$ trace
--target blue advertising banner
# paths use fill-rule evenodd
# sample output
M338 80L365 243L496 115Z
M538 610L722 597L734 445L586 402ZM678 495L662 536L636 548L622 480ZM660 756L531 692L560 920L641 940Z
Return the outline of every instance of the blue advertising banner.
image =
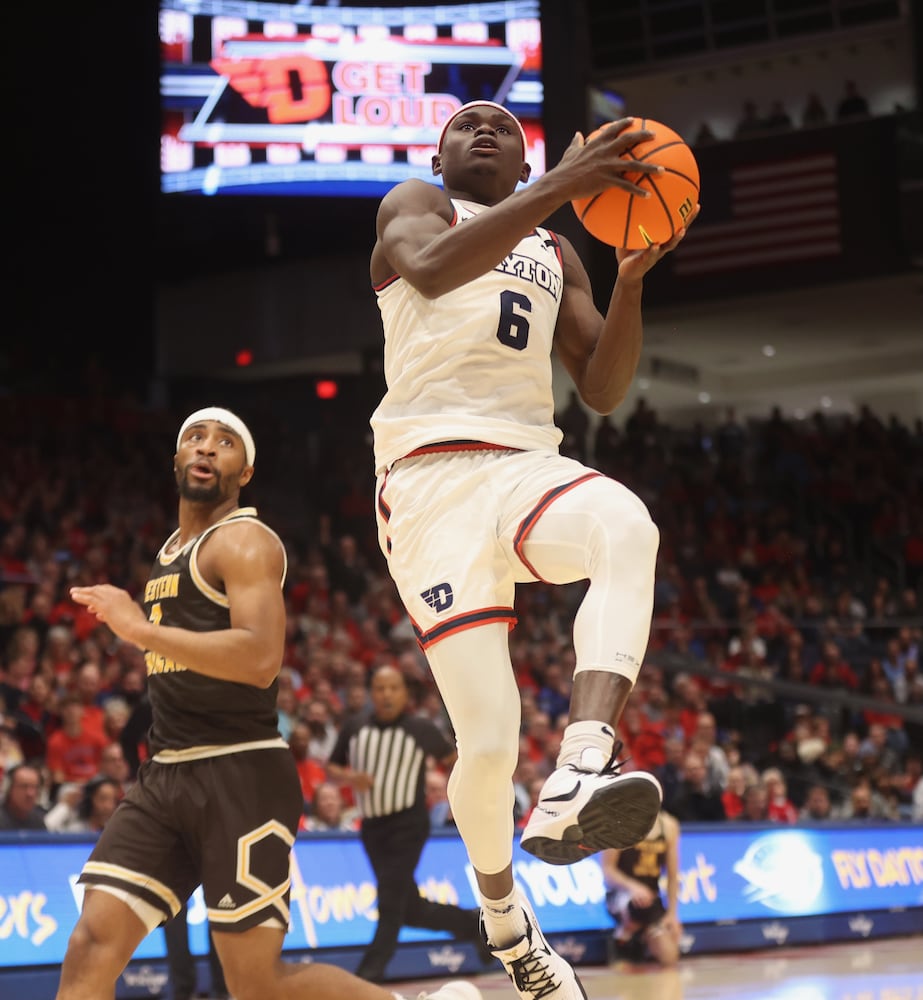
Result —
M727 825L683 829L680 848L680 919L687 925L780 920L817 915L923 908L923 828L919 825L859 825L807 828ZM92 845L87 839L49 835L0 835L0 969L60 964L83 898L76 879ZM358 948L371 940L377 918L375 881L360 842L353 836L306 835L299 838L293 853L291 927L285 950ZM515 846L514 873L535 907L545 933L555 935L607 930L613 925L605 909L602 872L596 857L571 866L549 866ZM474 877L462 844L456 835L434 835L427 845L417 873L421 891L430 898L475 907ZM207 953L204 904L199 890L191 902L189 916L191 946L195 954ZM164 957L163 931L157 930L144 941L135 956L139 961ZM403 929L401 942L432 941L438 933Z
M731 823L716 832L683 831L681 842L680 917L684 923L761 919L774 915L792 917L876 909L923 906L923 827L910 825L797 828L740 827Z

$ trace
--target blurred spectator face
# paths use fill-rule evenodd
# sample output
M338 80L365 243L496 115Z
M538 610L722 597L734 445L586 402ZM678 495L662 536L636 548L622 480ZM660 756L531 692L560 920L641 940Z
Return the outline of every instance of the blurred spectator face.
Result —
M79 668L74 689L84 704L93 704L99 694L101 685L101 674L97 663L86 663Z
M728 773L727 788L732 794L742 798L744 792L746 787L746 776L744 770L740 767L731 767Z
M26 765L22 765L16 769L11 778L6 798L6 806L11 815L19 819L24 819L37 805L40 789L40 776L38 770Z
M290 716L296 712L297 702L294 692L291 688L279 688L277 695L277 710L282 714Z
M23 691L27 690L35 669L36 662L32 654L21 653L9 659L6 671L7 681L11 686Z
M102 829L111 817L120 800L120 791L116 784L109 780L100 784L92 793L89 822L94 829Z
M324 678L318 681L314 689L316 698L322 701L329 706L335 699L335 695L332 684Z
M104 709L104 724L106 733L112 740L116 740L127 723L130 713L130 709L127 702L120 697L112 697L106 703Z
M704 786L706 778L706 768L703 758L698 753L689 753L684 757L683 764L683 774L686 781L696 789L700 789Z
M522 726L527 729L533 718L539 710L536 704L534 691L526 689L520 689L520 696Z
M443 714L443 704L440 697L437 692L432 691L428 691L423 694L419 700L419 713L434 720L440 719Z
M666 706L668 700L667 693L664 687L659 683L651 683L648 688L647 703L651 709L662 712Z
M854 816L869 816L871 808L871 790L869 786L863 783L856 786L853 790L851 794L852 811Z
M909 688L908 697L908 702L914 704L923 703L923 674L915 677L912 684Z
M869 742L876 748L880 750L885 747L887 739L887 731L884 725L878 723L874 723L869 727L868 734Z
M554 769L558 757L560 753L561 744L563 740L563 727L566 721L550 732L545 743L545 759L548 763L550 770Z
M716 741L717 728L714 716L709 713L700 713L697 719L695 734L697 739L699 739L709 746L713 745Z
M633 735L639 733L642 727L642 718L639 710L636 705L628 705L624 710L619 726L625 733Z
M30 603L30 609L34 617L40 620L47 620L53 606L52 600L49 594L46 590L38 589L34 594Z
M920 680L921 676L919 666L919 658L915 658L906 660L904 670L905 675L908 688Z
M145 674L142 670L130 669L123 674L121 684L121 688L126 695L140 695L144 690L146 682Z
M732 737L722 746L729 765L733 766L741 764L741 750L739 745L736 740L736 737Z
M41 645L40 637L36 630L30 627L22 627L15 630L10 646L13 652L17 656L23 655L31 658L34 663Z
M787 786L780 772L776 770L772 769L766 771L763 775L763 783L767 791L770 800L777 799L785 799L787 792Z
M347 712L352 713L362 711L366 706L368 699L368 692L364 682L353 683L348 686L346 690L345 703L345 708Z
M742 815L747 819L755 821L762 821L768 818L768 795L765 787L758 784L749 786L744 793Z
M839 647L835 641L827 640L822 644L822 657L828 666L837 666L840 662L841 656Z
M426 773L425 778L425 793L427 808L431 808L437 803L447 800L447 778L444 772L431 767Z
M886 676L879 676L874 679L871 686L871 696L875 699L883 701L894 701L893 690L891 684Z
M539 776L538 768L535 762L521 755L514 777L516 784L528 789L531 781Z
M51 693L51 687L47 679L44 674L34 674L31 679L29 687L29 697L35 704L44 706L49 700Z
M337 826L342 820L342 801L340 793L337 787L331 784L324 783L318 786L314 796L313 813L318 819L331 826Z
M304 715L305 720L312 728L315 726L325 727L330 721L330 709L328 703L319 699L311 699L307 704L305 708Z
M303 759L306 757L309 745L310 737L310 731L306 723L302 722L298 722L293 726L288 739L289 746L296 758Z
M528 735L534 744L544 745L547 741L551 732L551 724L549 716L545 712L537 711L528 724Z
M664 741L664 749L666 762L677 767L681 767L685 748L683 741L672 736Z
M61 706L61 712L63 727L69 732L76 732L81 730L84 710L81 702L73 697L63 699Z
M3 713L0 709L0 773L22 763L24 759L23 749L12 728L3 724Z
M805 802L805 810L808 816L812 819L826 819L830 818L831 810L831 803L827 790L821 786L812 786L807 795Z
M360 661L351 661L348 665L344 679L347 685L356 683L364 685L366 677L366 668Z
M121 784L127 780L129 773L129 769L121 745L117 743L111 743L102 750L99 765L99 772L117 781Z

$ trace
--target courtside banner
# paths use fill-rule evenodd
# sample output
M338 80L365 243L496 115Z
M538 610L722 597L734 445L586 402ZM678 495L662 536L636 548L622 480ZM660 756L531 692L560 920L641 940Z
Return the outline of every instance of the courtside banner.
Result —
M685 926L754 920L770 926L795 917L923 909L923 825L871 824L802 828L730 824L683 828L680 846L680 917ZM93 843L81 836L0 834L0 969L60 964L83 897L76 879ZM292 877L291 928L285 943L286 950L358 948L370 941L377 921L375 880L360 842L352 835L301 835L295 845ZM531 900L546 935L611 930L612 923L605 909L602 873L596 857L571 866L550 866L515 847L514 873ZM453 833L439 834L429 840L416 875L421 889L431 899L475 907L474 877L460 839ZM203 956L207 952L204 902L198 889L188 911L192 952ZM141 960L161 958L165 954L162 930L157 930L143 942L134 958ZM438 938L439 933L404 928L400 941L410 943Z

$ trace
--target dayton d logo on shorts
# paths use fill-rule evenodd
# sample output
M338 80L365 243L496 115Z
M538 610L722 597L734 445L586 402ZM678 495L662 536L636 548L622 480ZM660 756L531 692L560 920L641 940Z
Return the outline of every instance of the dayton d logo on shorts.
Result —
M424 591L420 595L427 605L434 610L437 614L446 610L452 606L454 599L452 588L448 583L441 583Z

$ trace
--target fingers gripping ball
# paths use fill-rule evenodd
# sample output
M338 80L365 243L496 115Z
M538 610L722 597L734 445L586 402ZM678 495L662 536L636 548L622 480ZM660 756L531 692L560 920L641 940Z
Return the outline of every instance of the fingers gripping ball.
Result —
M648 119L637 119L632 129L639 128L654 132L654 138L637 144L624 154L622 158L654 163L665 168L663 174L625 173L626 179L651 192L650 198L645 198L620 188L611 188L591 197L573 200L572 204L579 220L587 231L601 241L615 247L634 250L668 242L684 225L699 199L699 170L693 152L678 133L659 122ZM606 123L587 137L589 143L613 123Z

